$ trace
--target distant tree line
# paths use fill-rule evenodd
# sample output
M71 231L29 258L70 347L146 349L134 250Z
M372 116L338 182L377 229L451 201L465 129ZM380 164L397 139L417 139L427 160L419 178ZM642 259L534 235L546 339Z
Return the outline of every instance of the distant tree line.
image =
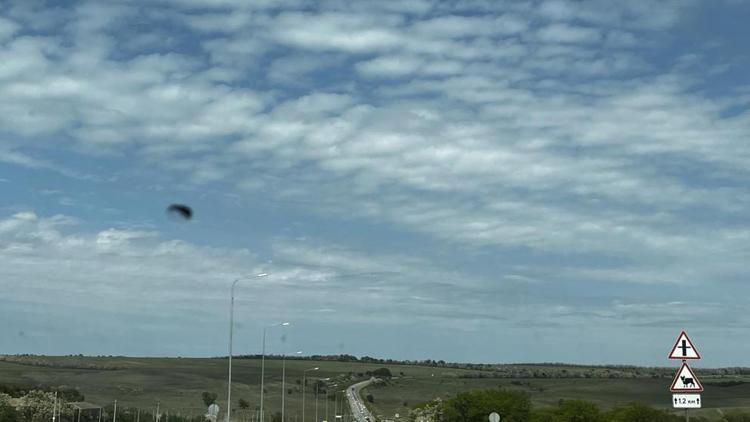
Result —
M478 371L473 374L464 374L459 376L466 378L671 378L674 374L674 367L642 367L630 365L583 365L559 363L488 364L448 362L441 360L426 359L422 360L409 360L381 359L368 356L358 357L346 354L333 355L286 356L286 360L303 360L372 363L376 364L422 366L451 369L470 370ZM728 367L726 368L700 368L695 371L701 375L720 376L727 376L750 375L750 367ZM237 359L261 359L261 354L249 354L233 357ZM266 359L281 359L282 355L266 355ZM218 360L227 357L213 357Z
M0 356L0 361L8 362L20 365L69 369L100 370L116 370L125 368L112 365L108 365L90 361L91 357L85 357L81 355L76 356L72 355L68 356L75 359L64 359L66 360L53 359L43 356L25 354L21 355L8 355Z

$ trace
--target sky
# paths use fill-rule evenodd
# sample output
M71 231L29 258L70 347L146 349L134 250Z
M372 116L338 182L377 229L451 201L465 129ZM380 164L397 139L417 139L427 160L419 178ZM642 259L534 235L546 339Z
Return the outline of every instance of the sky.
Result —
M750 3L736 0L592 1L372 1L237 0L61 1L5 0L0 9L0 353L166 356L218 356L227 354L230 284L237 278L235 354L260 353L263 327L289 320L291 326L268 329L267 353L332 354L490 363L531 362L608 363L669 366L668 352L681 330L686 329L704 358L697 366L750 366L750 315L747 311L750 222L750 52ZM182 222L164 214L171 202L191 205L195 218Z

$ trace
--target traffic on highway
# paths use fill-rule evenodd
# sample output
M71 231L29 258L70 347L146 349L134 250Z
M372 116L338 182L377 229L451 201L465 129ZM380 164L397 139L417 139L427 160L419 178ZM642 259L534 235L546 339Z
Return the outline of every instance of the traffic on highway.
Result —
M357 422L374 422L375 420L369 410L365 405L359 393L361 389L366 387L374 381L374 377L370 379L353 385L347 388L346 393L350 406L352 415L353 415Z

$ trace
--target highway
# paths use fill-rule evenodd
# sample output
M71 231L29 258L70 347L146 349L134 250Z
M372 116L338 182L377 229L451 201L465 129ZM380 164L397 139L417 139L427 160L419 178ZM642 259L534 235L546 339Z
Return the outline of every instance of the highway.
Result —
M350 404L351 412L355 419L353 422L375 422L374 418L370 412L364 404L360 395L360 390L373 382L376 378L370 378L370 379L353 385L347 388L346 392L349 403Z

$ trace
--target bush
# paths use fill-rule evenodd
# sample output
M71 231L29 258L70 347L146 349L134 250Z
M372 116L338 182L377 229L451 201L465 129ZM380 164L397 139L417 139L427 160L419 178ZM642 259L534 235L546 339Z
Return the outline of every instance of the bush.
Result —
M524 422L529 420L531 409L531 403L527 394L516 391L494 390L480 390L469 392L459 393L454 398L447 400L443 403L444 422L466 422L485 421L490 413L497 412L500 416L500 422Z
M215 393L204 391L201 396L204 403L206 407L210 406L212 404L216 401L217 397L217 394Z
M392 376L391 371L387 368L381 368L374 370L372 373L373 376L376 376L384 378L391 378Z
M670 414L665 411L655 409L639 403L632 403L627 405L615 408L605 414L606 421L617 422L681 422L683 418Z
M535 410L530 420L532 422L606 422L600 410L595 404L579 400L561 400L557 407Z
M0 421L7 422L16 422L20 420L19 416L17 412L10 402L10 395L0 393Z
M750 414L743 412L732 412L724 415L722 421L725 422L750 422Z

